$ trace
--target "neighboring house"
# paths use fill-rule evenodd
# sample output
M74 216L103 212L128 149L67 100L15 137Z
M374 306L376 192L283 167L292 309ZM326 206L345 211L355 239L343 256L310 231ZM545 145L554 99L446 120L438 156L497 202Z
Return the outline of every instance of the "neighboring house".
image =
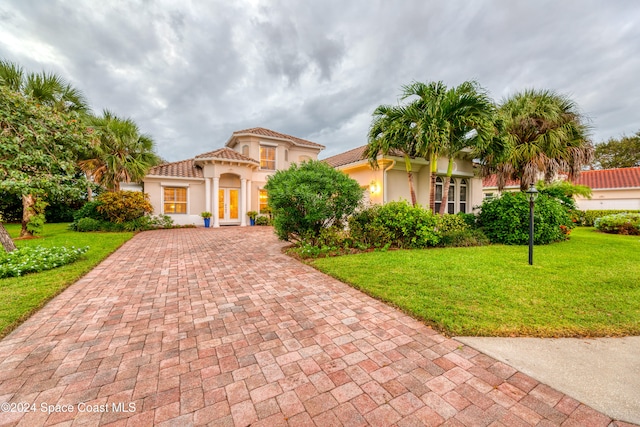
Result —
M583 171L578 179L574 180L576 184L586 185L592 189L592 195L591 199L587 199L580 197L576 197L576 202L580 210L640 210L640 167L634 167L632 168L625 168Z
M580 210L640 210L640 166L632 168L626 168L582 171L579 178L575 179L573 183L590 187L592 191L591 200L576 195L576 204ZM483 178L483 193L485 198L499 195L496 176L492 175ZM519 181L508 180L502 191L520 191ZM561 180L567 176L560 175Z
M156 214L162 214L170 216L176 224L202 224L200 214L205 211L212 212L213 226L228 225L247 225L247 211L263 212L266 207L267 195L264 189L268 176L279 170L289 168L290 164L312 159L316 160L319 152L326 147L316 143L263 128L254 128L234 132L223 148L197 155L191 159L169 163L153 167L144 179L144 191L149 195Z
M392 152L387 156L380 155L377 160L379 167L375 170L363 156L366 146L362 146L322 160L335 168L344 172L357 181L365 190L365 197L369 203L380 204L396 200L411 200L407 174L403 155L398 152ZM456 159L450 185L447 212L452 213L469 212L482 201L482 180L475 176L472 162L468 160ZM414 187L418 204L428 207L430 190L430 169L428 160L416 158L411 160ZM446 158L439 158L438 163L438 169L436 183L436 210L439 210L448 162Z

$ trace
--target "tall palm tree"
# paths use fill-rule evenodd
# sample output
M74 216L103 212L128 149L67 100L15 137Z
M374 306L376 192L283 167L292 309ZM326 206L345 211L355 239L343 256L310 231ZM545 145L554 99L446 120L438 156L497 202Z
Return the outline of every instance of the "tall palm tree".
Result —
M536 90L530 89L514 95L503 101L498 111L498 116L503 128L502 137L508 148L508 155L504 158L498 158L484 164L484 173L497 173L498 187L502 190L507 179L519 180L522 192L538 180L540 173L546 182L550 182L559 170L568 173L570 180L578 176L583 166L590 164L593 154L593 147L589 138L590 129L574 101L566 96L547 90Z
M484 148L492 141L494 125L493 120L495 108L488 94L477 82L468 81L449 89L441 82L432 82L428 84L416 82L404 87L403 97L418 96L415 103L423 118L417 122L421 129L423 141L421 146L423 153L430 157L431 176L430 209L435 210L435 187L438 157L442 155L448 159L448 166L444 183L442 201L439 213L443 214L446 210L450 183L453 172L454 159L461 156L464 149L470 149L469 155L474 152L476 148Z
M94 117L91 122L95 130L96 136L93 152L80 162L81 168L97 183L103 186L110 191L119 191L121 182L140 182L151 167L160 163L160 158L154 153L154 143L151 137L141 133L136 123L130 118L121 118L106 109L101 117Z
M416 124L417 117L415 108L401 106L379 105L373 113L373 120L368 137L368 144L365 150L364 154L374 169L379 167L377 160L379 155L400 154L404 159L409 185L411 201L414 206L417 204L411 162L411 157L419 157L420 153L419 134Z

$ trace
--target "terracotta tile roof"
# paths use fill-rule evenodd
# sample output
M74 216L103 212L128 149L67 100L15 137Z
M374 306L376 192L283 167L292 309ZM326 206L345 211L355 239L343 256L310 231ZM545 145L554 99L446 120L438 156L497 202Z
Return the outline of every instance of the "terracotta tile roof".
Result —
M324 162L335 168L341 166L360 161L365 160L364 155L366 145L349 150L343 153L332 156L322 160ZM389 154L392 156L403 157L403 153L396 150L392 150Z
M186 160L163 164L151 168L147 175L193 178L203 178L203 174L202 169L194 164L194 158Z
M488 175L483 178L483 188L489 188L496 187L498 186L497 181L497 176L495 175ZM505 184L505 187L520 187L520 181L518 180L507 180Z
M626 168L584 171L580 173L580 177L573 181L574 183L588 186L593 189L629 188L640 188L640 167L634 167L630 168Z
M259 165L259 162L236 151L226 147L220 149L205 153L197 155L194 159L203 159L226 160L237 161L242 162L251 163Z
M640 188L640 167L634 167L632 168L626 168L582 171L579 178L573 180L575 184L585 185L593 189L639 188ZM496 175L490 175L483 178L483 188L497 187L497 179ZM519 180L508 180L505 187L519 187Z
M276 132L265 128L258 127L252 128L233 132L232 137L227 145L230 143L234 136L245 135L243 134L258 135L288 140L295 145L323 149L325 148L325 146L306 140L289 135Z

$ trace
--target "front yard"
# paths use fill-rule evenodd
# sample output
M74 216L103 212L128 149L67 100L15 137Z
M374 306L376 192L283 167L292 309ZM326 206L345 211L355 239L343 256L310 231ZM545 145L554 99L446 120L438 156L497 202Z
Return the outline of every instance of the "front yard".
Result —
M23 321L40 308L47 302L81 277L133 236L131 232L113 233L81 233L68 230L68 224L46 224L42 237L28 240L19 240L15 241L17 247L30 246L70 246L81 247L88 246L90 250L77 261L71 264L46 271L24 275L25 276L0 279L0 338L6 335ZM5 227L13 238L19 235L20 225L6 223Z
M527 264L528 250L527 246L512 246L496 245L480 247L377 252L313 260L315 267L377 298L387 302L424 321L450 336L532 336L543 337L640 335L640 237L602 234L591 228L577 228L568 242L534 247L534 266Z

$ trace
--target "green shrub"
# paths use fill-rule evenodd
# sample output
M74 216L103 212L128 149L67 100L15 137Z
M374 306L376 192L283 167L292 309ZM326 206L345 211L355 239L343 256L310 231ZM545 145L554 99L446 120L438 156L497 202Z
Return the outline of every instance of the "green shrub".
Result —
M320 161L309 161L298 164L293 163L288 170L280 170L268 178L265 188L268 193L268 204L271 208L273 213L273 223L276 233L281 240L288 240L299 241L303 239L316 239L323 228L341 224L347 217L355 211L362 197L363 191L357 182L343 173Z
M79 232L88 232L99 231L103 229L102 221L87 217L88 218L82 218L77 221L73 224L73 229Z
M460 247L483 246L487 245L491 243L488 237L480 229L468 229L464 230L451 231L441 234L441 239L438 246L445 247Z
M68 264L76 260L90 248L86 247L82 248L52 247L48 248L37 246L33 247L22 247L8 253L0 252L0 278L21 276L26 273L43 271L48 270Z
M458 232L468 230L470 227L462 216L458 214L445 214L437 216L436 228L439 234L443 234L451 232Z
M266 216L257 216L255 220L255 224L258 226L267 226L271 225L271 220Z
M119 191L117 192L106 192L101 194L97 200L102 203L96 207L97 211L104 215L108 221L118 224L131 221L153 212L153 208L146 193L134 191Z
M476 226L477 217L475 214L469 213L459 213L456 215L460 216L469 227L470 228L475 228Z
M390 202L381 206L373 206L352 216L349 221L349 227L353 241L365 246L378 248L387 246L401 248L422 248L436 245L439 240L439 235L435 230L438 220L437 216L418 206L412 206L405 202Z
M604 216L616 214L621 213L640 213L640 210L588 210L584 211L576 211L576 215L575 219L578 224L585 226L594 226L596 219L600 218Z
M595 220L594 226L599 230L608 233L628 235L640 235L640 213L618 213L611 215L603 216Z
M478 217L478 224L483 230L485 234L493 243L497 243L521 245L528 244L529 238L529 202L526 194L522 192L507 192L496 198L484 201L481 207L481 211ZM567 210L559 200L541 193L535 203L534 224L534 244L546 244L556 241L566 240L570 230L574 225Z
M174 228L173 220L169 216L165 215L153 216L145 215L145 216L129 221L122 223L114 223L106 221L97 220L92 218L82 218L70 225L72 229L81 232L105 231L103 232L143 231L157 229Z
M86 203L72 215L75 222L83 218L91 218L97 220L108 220L101 212L99 212L97 208L102 204L100 201L92 201Z

